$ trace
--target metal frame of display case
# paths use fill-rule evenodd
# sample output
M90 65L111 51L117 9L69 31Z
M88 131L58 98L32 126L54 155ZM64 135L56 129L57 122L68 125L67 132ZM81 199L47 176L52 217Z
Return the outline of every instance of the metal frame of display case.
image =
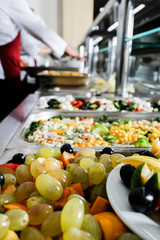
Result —
M111 64L111 58L115 61L116 83L115 95L117 96L128 97L127 87L131 65L130 61L131 61L130 57L134 54L138 55L143 55L146 50L141 49L135 50L135 45L134 40L160 31L160 26L154 29L150 29L146 31L142 31L143 27L143 23L145 25L147 21L150 21L146 18L138 23L138 27L137 26L137 19L139 19L139 15L143 17L143 12L141 13L135 18L135 14L134 9L140 4L153 4L155 3L151 0L147 2L146 1L128 0L109 0L105 6L104 11L100 13L94 21L86 36L86 42L82 44L86 46L86 50L88 54L87 63L87 68L91 76L95 76L96 70L95 70L98 60L97 55L103 53L108 53L106 62L108 63L107 67L108 69L107 74L104 70L107 79L108 75L113 73L113 64ZM119 25L115 37L117 37L117 43L116 50L113 50L115 47L115 44L113 48L112 38L113 38L112 34L108 35L103 31L98 30L98 24L104 19L116 2L118 5L118 21ZM105 33L108 40L106 42L106 46L102 48L99 48L99 42L103 42ZM152 49L148 48L148 54L156 54L160 52L155 50L155 43ZM103 38L95 45L93 44L96 38L97 39L101 37ZM151 16L147 17L152 19L150 20L155 20L156 16ZM159 94L156 88L155 90L155 94ZM150 10L146 8L145 13ZM113 52L116 51L113 59ZM138 28L140 28L140 33L138 32ZM158 50L159 43L157 47ZM146 27L143 28L146 29Z

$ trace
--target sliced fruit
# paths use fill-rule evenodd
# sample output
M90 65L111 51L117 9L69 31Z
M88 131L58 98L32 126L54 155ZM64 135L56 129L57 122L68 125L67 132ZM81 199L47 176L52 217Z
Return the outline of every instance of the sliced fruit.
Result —
M152 144L149 150L154 154L156 154L160 149L160 143L159 138L156 138Z
M100 135L101 136L107 135L109 132L109 131L104 125L100 124L96 125L95 125L91 128L90 132L96 133Z
M157 172L153 174L145 184L144 186L148 189L150 189L153 193L157 194L155 193L159 193L160 189L160 173L157 173Z
M131 181L131 190L136 188L139 187L143 186L153 174L148 167L146 163L143 163L139 165L135 170L132 176Z
M160 161L154 158L147 156L142 156L140 155L136 156L138 155L135 155L127 157L121 159L117 159L117 162L121 162L126 164L130 164L136 167L140 165L140 164L144 162L145 164L146 162L148 166L156 172L160 172Z
M155 155L156 158L160 158L160 150L156 152Z
M103 235L105 240L109 239L112 240L117 240L123 233L127 232L127 228L126 227L116 214L115 214L112 212L102 212L100 213L94 215L94 216L99 223L101 227Z

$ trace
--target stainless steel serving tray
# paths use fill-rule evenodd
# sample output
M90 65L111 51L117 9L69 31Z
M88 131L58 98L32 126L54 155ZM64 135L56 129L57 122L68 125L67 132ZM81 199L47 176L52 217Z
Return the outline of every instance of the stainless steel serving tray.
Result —
M88 83L88 75L84 73L75 72L71 71L45 71L37 74L37 78L40 82L41 85L48 86L75 86L73 87L82 86L86 86Z
M38 149L44 147L41 145L37 145L33 143L29 143L24 140L25 134L27 129L33 121L43 120L48 119L54 116L59 116L60 114L64 116L65 117L75 117L77 116L77 112L68 112L58 111L50 110L52 111L47 110L41 111L35 111L33 110L25 122L21 125L19 129L6 147L7 149L20 147L25 148L34 148ZM83 112L78 112L78 116L81 117L92 117L94 118L104 116L104 115L108 117L108 119L114 119L112 118L119 119L120 119L140 120L141 119L152 120L160 116L160 114L156 113L141 113L129 112L125 113L119 112L110 113L104 112L100 112L99 111L98 116L96 112L88 112L84 114ZM114 148L116 152L135 152L139 150L139 149L143 149L145 148L129 147L112 147ZM99 149L99 151L105 147L103 146L94 146L93 148L98 151ZM80 149L79 147L74 147L75 152L76 151Z
M40 98L38 99L37 103L34 108L35 109L37 109L44 110L48 108L40 108L38 105L40 101L42 98L47 99L48 97L48 102L50 98L58 99L60 97L62 97L68 95L72 95L74 97L78 97L76 98L80 97L86 99L84 98L91 99L91 96L88 97L83 95L83 92L81 96L76 96L78 95L67 93L66 91L66 94L62 95L55 94L51 95L50 94L46 95L47 94L41 94ZM100 96L98 97L97 95L96 99L99 100L103 98L105 98L109 100L113 100L120 101L118 100L127 101L128 99L129 98L124 98L115 96L111 96L107 95L109 96ZM152 103L152 102L160 100L158 99L146 97L143 97L142 100L144 100ZM75 112L79 113L80 112L84 113L91 112L93 113L93 110L92 110L79 110ZM70 111L73 112L70 110L66 110L54 109L50 109L48 110L61 111L66 112ZM101 111L97 110L94 110L95 111L99 113ZM134 98L134 96L130 96L130 98ZM109 111L109 113L113 113L115 112ZM140 114L145 112L139 112ZM74 113L75 111L75 110L73 111ZM128 110L127 114L129 112ZM138 98L140 98L139 96ZM137 115L137 112L136 113Z

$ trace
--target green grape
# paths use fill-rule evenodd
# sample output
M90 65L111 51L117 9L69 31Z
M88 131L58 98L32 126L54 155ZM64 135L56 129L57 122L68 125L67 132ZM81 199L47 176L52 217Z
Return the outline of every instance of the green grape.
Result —
M39 196L36 196L28 198L26 204L27 208L31 209L30 208L37 204L43 203L50 204L51 206L51 201L47 199L43 198L45 197Z
M80 166L84 168L88 171L90 167L94 164L96 163L92 160L88 158L82 158L80 161Z
M9 194L5 193L7 194L0 194L0 211L1 213L5 212L4 205L6 205L12 203L16 203L16 199L13 195Z
M33 180L33 178L30 172L30 170L29 166L22 164L20 165L16 168L15 175L16 178L18 183L20 184L24 182L31 181Z
M63 189L61 184L58 180L51 176L47 174L42 174L38 176L35 183L38 190L41 195L47 199L52 200L56 200L60 199L63 193Z
M95 149L91 148L84 148L80 150L75 154L75 160L79 157L87 157L88 159L88 157L93 159L94 157L95 159L95 153L96 153Z
M72 198L74 199L69 200L65 205L62 210L61 219L61 226L63 233L66 229L74 227L80 229L83 221L84 215L84 205L82 200L77 198Z
M73 173L74 169L78 167L78 164L74 163L71 163L67 165L66 170L68 172L71 174Z
M54 237L58 235L62 232L61 225L61 211L56 211L54 212L48 216L42 224L41 227L41 231L45 237Z
M12 209L7 211L6 210L5 215L7 215L10 221L10 226L9 228L14 231L19 231L24 230L27 226L29 222L29 216L26 211L19 209Z
M28 227L22 231L20 235L20 239L23 240L45 240L44 236L43 235L37 228L32 227Z
M29 195L29 198L33 197L40 196L40 193L37 191L33 192Z
M109 175L109 172L107 172L106 171L105 176L102 182L100 183L105 183L105 185Z
M77 157L75 160L74 158L74 163L79 164L81 160L81 159L86 158L91 160L95 162L98 161L97 157L95 156L81 156Z
M24 164L28 166L30 166L32 162L36 160L36 155L34 154L30 154L25 156L25 160Z
M89 185L89 175L86 169L82 167L78 166L78 167L74 169L72 176L74 184L75 183L81 183L83 190L87 189Z
M108 199L107 196L106 189L106 185L105 183L101 183L99 184L98 184L92 187L91 191L90 192L90 202L93 204L98 196L100 196L106 199Z
M111 160L113 168L117 165L120 163L116 161L118 160L125 157L125 156L121 154L115 153L116 154L111 154L109 157L110 161Z
M73 180L72 179L72 175L70 173L63 169L59 169L55 170L61 173L67 177L67 184L70 185L71 184Z
M60 149L56 148L49 147L46 147L39 149L36 154L36 158L42 157L45 158L53 158L51 157L58 159L60 159L61 153Z
M0 214L0 239L3 237L9 228L10 222L9 218L5 215L4 214Z
M102 182L105 176L105 169L104 165L98 162L96 163L90 167L89 172L89 179L92 184L98 184Z
M111 160L110 160L108 156L107 155L109 154L102 154L99 159L99 162L103 164L105 168L105 171L108 172L109 172L113 169Z
M11 184L16 185L17 181L15 175L14 174L6 173L8 174L4 174L5 182L3 186L3 188Z
M2 240L20 240L18 236L15 232L11 230L7 230L7 232L5 234L1 239Z
M87 200L80 195L78 194L72 194L68 197L68 201L73 198L77 198L82 200L84 204L85 212L85 214L89 213L89 206Z
M120 240L143 240L141 238L133 233L132 233L126 232L128 233L124 233L117 239Z
M44 165L38 161L37 160L33 162L32 161L30 168L31 175L35 178L36 178L40 175L47 172L46 171L46 170Z
M66 240L76 240L74 239L79 240L95 240L95 238L89 233L82 230L80 230L76 228L70 228L66 230L63 234L63 239Z
M108 154L103 154L99 156L98 161L102 160L104 158L109 158L110 155Z
M61 169L61 166L58 160L54 158L47 158L49 159L45 159L44 162L45 167L46 171L51 171L57 169Z
M50 171L46 174L48 174L57 179L61 184L63 188L66 188L68 185L68 181L66 175L65 175L58 171L54 170Z
M45 219L52 213L53 213L53 207L51 205L43 203L39 203L41 204L37 204L30 208L28 212L29 218L29 224L34 225L38 225L42 224Z
M33 182L25 182L21 184L17 187L17 188L14 194L14 195L16 198L17 202L19 202L23 200L28 198L29 197L31 193L35 192L37 190L35 186L35 183Z
M90 214L86 214L84 217L81 228L81 230L83 230L90 233L95 239L96 240L101 240L102 236L102 233L101 228L98 222L95 218L95 217Z

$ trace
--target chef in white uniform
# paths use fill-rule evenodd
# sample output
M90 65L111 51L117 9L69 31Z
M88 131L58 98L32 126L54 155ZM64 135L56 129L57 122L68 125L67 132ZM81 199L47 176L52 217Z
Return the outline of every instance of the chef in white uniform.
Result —
M21 81L20 80L20 35L21 29L24 29L39 40L45 43L51 50L54 56L58 58L62 57L64 53L74 57L79 57L78 53L70 48L64 40L57 34L37 15L31 10L29 6L25 0L0 0L0 58L4 72L5 76L5 81L0 81L0 103L1 113L7 110L7 114L12 109L26 96L25 90ZM11 108L8 111L6 105L8 100L11 103L7 106ZM5 99L7 93L7 101ZM10 88L12 91L8 92ZM3 105L5 101L5 107Z

